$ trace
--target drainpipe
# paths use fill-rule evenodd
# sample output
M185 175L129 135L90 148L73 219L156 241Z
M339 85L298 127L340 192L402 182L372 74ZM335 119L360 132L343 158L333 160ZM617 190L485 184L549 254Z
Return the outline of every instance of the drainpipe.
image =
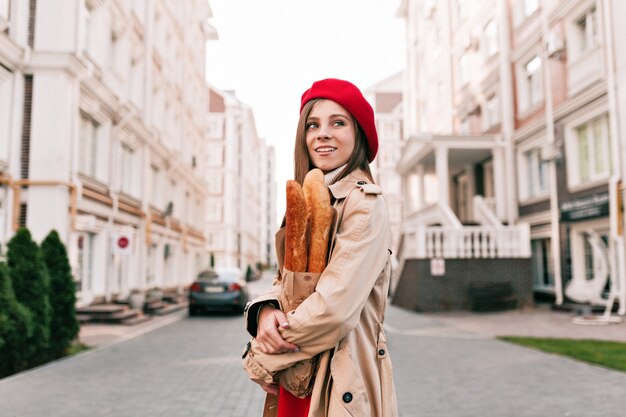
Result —
M602 8L602 18L604 22L604 38L605 62L607 82L607 91L609 110L609 119L611 135L611 148L612 164L614 172L610 185L610 196L611 204L609 213L610 217L611 251L610 257L615 260L617 277L612 277L619 282L619 292L618 296L619 304L618 315L626 315L626 272L624 268L624 246L623 225L619 226L620 217L618 212L617 201L619 195L617 187L623 187L622 180L623 171L620 160L621 150L621 138L618 120L620 114L617 101L617 84L615 78L615 51L611 4L609 0L602 0L600 4Z
M560 229L559 224L560 216L558 202L557 171L556 159L552 158L549 165L550 183L550 213L551 235L551 245L553 258L556 304L560 306L563 302L563 288L561 267L560 244ZM547 142L549 146L555 147L554 122L554 114L552 93L551 72L546 48L548 39L549 27L547 8L545 7L546 1L540 2L540 12L542 39L541 57L543 69L545 117Z
M506 208L506 218L509 225L514 225L517 219L517 206L515 177L514 144L513 134L515 129L514 122L514 106L513 102L514 98L513 93L514 89L511 71L511 60L510 33L508 7L508 2L498 1L500 26L499 27L500 72L501 86L500 91L502 115L502 132L504 143L504 153L506 172L505 177L507 191ZM496 167L494 162L494 174L499 175L495 170Z

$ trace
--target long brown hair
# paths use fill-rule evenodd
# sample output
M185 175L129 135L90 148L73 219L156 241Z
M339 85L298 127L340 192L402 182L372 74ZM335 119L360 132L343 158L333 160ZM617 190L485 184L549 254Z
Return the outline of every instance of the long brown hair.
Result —
M306 122L313 108L321 99L313 99L305 104L301 112L297 128L296 138L294 152L294 179L301 184L302 184L307 173L315 167L312 163L309 155L306 140ZM369 167L367 139L361 127L355 119L350 115L355 126L355 147L345 167L334 182L341 180L353 171L357 169L363 170L370 181L374 184L374 181Z

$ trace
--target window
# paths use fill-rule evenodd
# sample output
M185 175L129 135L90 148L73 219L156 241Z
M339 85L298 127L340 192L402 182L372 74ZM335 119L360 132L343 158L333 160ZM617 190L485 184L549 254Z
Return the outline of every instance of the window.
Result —
M213 120L212 120L208 123L207 132L208 137L213 138L222 138L223 132L223 123L224 123L222 119L215 119Z
M137 197L139 196L139 180L140 176L137 161L137 156L135 150L125 143L121 143L120 184L120 190L124 193L130 196Z
M142 109L144 100L143 93L144 95L144 80L145 78L143 74L144 70L144 61L140 38L133 37L133 49L131 61L130 76L129 86L130 90L130 99L137 108Z
M217 167L222 166L224 158L223 157L224 150L224 146L220 144L214 144L209 146L207 153L207 167Z
M210 194L215 195L221 195L222 193L223 188L222 183L223 185L223 179L221 174L211 174L207 179L208 191Z
M79 291L92 288L92 284L94 259L94 253L95 233L85 233L79 235L77 243L78 247L77 267L76 274L76 290Z
M541 58L536 56L526 64L525 69L527 78L529 97L528 103L530 107L537 104L542 100L542 83L540 78L541 74Z
M221 203L218 199L218 201L208 201L206 205L206 221L213 223L219 223L222 218L222 208Z
M542 64L540 56L533 56L522 68L519 96L519 106L521 111L525 111L537 105L542 101L543 97L541 74L541 68Z
M597 46L599 41L598 36L597 14L595 6L582 16L576 21L576 26L579 45L579 51L584 52Z
M152 191L151 200L152 204L158 207L162 207L162 199L161 178L160 171L156 166L151 166L151 181L152 179L151 190Z
M156 283L156 279L157 259L158 248L156 244L152 243L147 248L146 274L146 281L147 285Z
M98 136L101 128L99 124L87 116L81 113L80 118L80 138L79 151L80 155L79 162L79 171L83 174L95 178L97 174L98 166Z
M533 284L535 290L554 290L554 272L551 245L551 238L543 238L541 239L535 239L531 240L532 265L532 269L534 285Z
M491 56L498 52L498 39L497 28L496 24L492 18L485 26L484 29L484 51L487 57Z
M483 122L483 129L487 130L500 122L499 113L499 101L498 96L494 95L487 99L484 107Z
M548 162L540 159L540 148L538 147L523 153L522 168L521 177L525 178L526 185L521 187L523 198L530 198L545 195L548 193L549 184L548 175Z
M579 126L574 129L574 143L572 143L576 153L575 160L578 166L574 178L574 183L583 183L608 177L612 171L612 160L610 154L610 136L608 120L608 116L604 115Z
M10 121L12 113L12 94L13 74L0 65L0 160L8 160L10 128L11 124Z

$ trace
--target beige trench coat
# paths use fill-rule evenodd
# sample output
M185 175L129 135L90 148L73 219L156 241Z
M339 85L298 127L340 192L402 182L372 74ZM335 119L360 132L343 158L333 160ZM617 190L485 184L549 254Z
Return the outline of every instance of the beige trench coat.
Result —
M363 171L356 171L329 187L336 200L334 206L342 215L330 260L317 285L316 291L295 310L287 315L290 327L279 331L286 340L300 347L300 352L256 356L260 373L281 371L301 360L310 358L322 352L320 364L313 389L309 417L345 416L372 417L394 417L398 415L392 370L383 323L390 280L391 237L388 210L379 187L370 183ZM246 310L246 326L252 337L256 336L258 308L268 301L279 307L280 285L275 285L272 289L250 302ZM284 241L277 238L277 252L283 253Z

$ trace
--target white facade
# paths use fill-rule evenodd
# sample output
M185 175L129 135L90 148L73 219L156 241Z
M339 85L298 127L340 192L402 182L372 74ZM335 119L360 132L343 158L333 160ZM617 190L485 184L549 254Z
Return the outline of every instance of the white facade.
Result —
M395 169L399 161L404 141L402 129L403 125L403 108L402 103L403 73L398 73L367 88L364 92L367 99L373 105L379 140L379 149L377 157L370 166L375 180L382 188L389 209L392 233L392 249L395 255L399 244L403 205L404 200L401 187L401 178Z
M266 266L272 266L277 264L275 245L275 235L277 228L276 221L277 203L276 164L275 149L271 146L265 146L262 150L261 154L260 171L260 197L263 219L260 223L259 242L260 246L261 262Z
M206 123L205 42L217 35L207 21L211 16L210 6L203 0L180 3L166 0L101 1L85 0L36 2L35 16L30 16L29 2L10 0L9 30L0 36L0 82L2 118L0 136L0 169L4 182L0 197L0 241L7 242L19 225L28 227L36 240L41 241L51 229L57 229L66 244L79 288L79 304L124 297L133 288L159 287L182 289L208 261L204 247L203 216L206 188L202 178L204 158L204 127ZM130 244L124 248L119 247L120 237ZM11 92L10 101L3 93Z
M399 165L409 203L405 205L405 224L428 223L452 224L455 216L463 224L528 225L535 294L549 295L558 305L566 301L605 303L607 294L589 295L594 284L601 292L607 279L613 280L622 315L626 312L626 293L623 209L618 208L625 160L626 52L623 23L626 16L624 2L617 0L554 0L470 1L454 0L427 1L403 0L398 12L407 22L407 75L405 79L405 133L410 139ZM603 276L602 262L610 273Z
M216 267L237 267L246 272L249 266L254 272L258 263L267 263L267 247L269 243L273 249L273 240L268 242L269 236L268 230L274 230L275 206L275 188L273 150L267 147L257 133L252 109L237 99L234 94L209 87L209 100L206 177L209 191L205 220L207 231L208 249L213 255Z

